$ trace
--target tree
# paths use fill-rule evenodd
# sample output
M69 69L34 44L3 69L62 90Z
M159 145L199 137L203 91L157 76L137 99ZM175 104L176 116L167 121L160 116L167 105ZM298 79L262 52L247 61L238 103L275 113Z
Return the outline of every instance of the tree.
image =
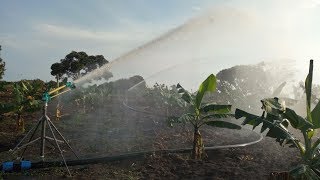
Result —
M0 53L0 80L1 79L2 79L4 75L4 71L6 70L5 67L5 62L2 60L1 55ZM0 46L0 51L1 53L2 48L1 50L1 44Z
M90 56L86 54L87 53L81 51L81 52L72 51L72 52L66 55L65 58L60 60L60 63L56 63L52 64L51 69L51 75L55 76L57 80L61 79L64 74L65 76L70 77L75 80L84 75L102 66L108 62L104 57L103 55L95 55L97 56L90 55Z
M65 70L62 64L60 63L55 63L51 65L51 75L55 76L57 82L57 86L59 86L59 81L62 77L65 72Z

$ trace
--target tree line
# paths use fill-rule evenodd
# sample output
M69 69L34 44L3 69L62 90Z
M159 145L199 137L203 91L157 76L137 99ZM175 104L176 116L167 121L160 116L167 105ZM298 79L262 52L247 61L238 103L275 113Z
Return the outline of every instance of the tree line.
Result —
M62 79L65 78L71 78L74 80L108 63L109 61L102 55L89 55L85 52L81 51L79 52L73 51L68 54L64 58L60 60L60 62L53 63L51 66L51 75L55 76L57 82ZM6 64L1 57L1 52L2 48L0 44L0 80L2 80L4 75L5 69L6 71L5 66Z
M86 53L82 51L79 52L73 51L72 52L66 55L65 58L61 59L60 62L55 63L51 65L51 75L55 76L55 77L58 83L60 79L66 78L71 78L75 80L84 75L108 63L109 61L105 59L106 58L102 55L89 55Z
M0 80L3 78L5 69L5 63L1 57L1 51L2 49L0 44Z

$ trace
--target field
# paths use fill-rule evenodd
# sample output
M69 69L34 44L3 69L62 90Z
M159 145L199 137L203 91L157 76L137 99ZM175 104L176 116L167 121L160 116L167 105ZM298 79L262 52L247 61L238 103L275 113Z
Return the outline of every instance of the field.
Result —
M163 84L155 84L151 87L139 76L82 87L73 88L71 83L66 87L73 90L54 99L41 98L41 94L50 86L38 80L34 81L22 81L14 83L4 83L1 94L2 110L11 110L2 114L0 122L0 162L17 160L21 155L21 151L10 152L31 128L35 126L43 114L41 110L45 105L44 101L48 102L47 115L67 140L79 158L75 157L70 148L63 143L58 147L52 137L63 140L56 132L46 127L47 138L44 153L45 159L40 158L40 140L28 146L23 156L24 160L31 160L34 164L30 171L18 172L2 172L1 176L5 179L18 178L42 178L47 177L64 178L64 177L89 179L272 179L276 176L289 178L288 171L297 177L303 177L307 179L318 177L317 165L319 153L318 148L320 141L313 137L315 130L320 124L316 121L320 110L320 106L316 105L313 111L307 112L309 119L313 117L314 121L299 116L291 109L284 106L276 96L286 96L281 93L285 83L271 89L266 84L260 89L250 89L247 85L234 82L237 88L228 82L218 84L216 76L212 74L200 84L198 91L191 93L184 89L180 84L169 87ZM308 86L307 96L308 103L318 104L317 96L311 96L312 87ZM28 138L22 144L32 141L41 136L40 127L34 134L33 138ZM299 100L287 98L283 98L290 105L295 105L300 103L301 96ZM70 175L64 166L59 147L70 168ZM247 95L241 92L246 88L252 92ZM237 67L244 71L251 66ZM42 95L54 95L52 90L50 94L45 93ZM231 69L228 73L233 73L235 69ZM264 89L266 93L257 93ZM297 167L296 171L291 171L293 167ZM17 125L24 124L24 129ZM300 139L304 139L305 144L301 143ZM50 89L54 89L53 83Z
M137 157L129 157L128 159L102 163L77 166L70 166L70 170L73 178L94 179L268 179L270 172L288 171L290 167L299 161L298 152L295 148L281 147L272 139L266 138L259 143L245 147L232 148L212 150L207 151L208 158L204 160L196 160L190 159L190 150L183 153L163 153L143 154ZM71 145L82 158L108 156L130 153L140 151L150 151L175 148L190 148L192 143L192 131L187 131L183 128L170 128L162 124L154 125L150 119L156 120L161 118L135 112L124 107L120 103L116 104L114 103L112 112L106 112L95 118L91 118L97 111L83 115L74 116L68 115L64 117L59 121L53 121L63 133L65 137L69 140ZM1 120L0 152L0 157L1 161L8 160L8 150L14 147L17 142L24 136L15 132L15 121L9 117ZM69 177L65 167L52 167L50 168L34 169L25 172L7 173L2 174L3 179L35 177L55 177L60 178ZM230 130L220 131L216 132L211 129L207 129L207 134L203 133L206 145L217 145L226 143L247 142L249 137L240 137L241 133L234 136L229 136ZM121 114L114 109L124 112L131 117L130 121L135 121L139 120L139 125L132 128L124 126L126 118L121 120ZM36 144L27 150L26 158L39 160L39 144ZM31 128L36 122L41 113L28 114L25 118L27 130ZM49 159L61 160L58 152L49 145L47 149L46 157ZM68 148L64 147L65 155L70 159L75 159ZM75 114L70 108L65 108L66 114ZM118 127L127 128L114 133L110 133ZM123 131L129 130L135 131L130 134L124 135ZM252 133L252 140L256 140L260 137ZM101 125L101 117L105 118L105 124ZM117 119L117 124L112 124L112 120ZM144 127L153 127L153 131ZM54 113L50 113L52 120Z

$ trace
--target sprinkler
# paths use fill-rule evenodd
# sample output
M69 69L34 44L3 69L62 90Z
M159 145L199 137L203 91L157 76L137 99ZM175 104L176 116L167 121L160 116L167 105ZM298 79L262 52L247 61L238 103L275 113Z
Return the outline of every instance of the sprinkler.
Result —
M42 161L44 161L45 155L45 142L48 141L54 141L59 151L65 166L70 176L71 174L69 170L65 159L61 149L59 143L65 143L70 149L77 158L78 158L77 154L75 152L60 132L47 115L47 110L48 104L51 99L69 91L75 88L74 84L70 82L68 82L64 85L59 87L48 92L43 93L42 100L44 103L43 107L42 116L38 121L37 123L24 137L16 146L15 148L10 150L10 151L14 152L18 150L23 149L22 153L19 159L24 168L26 163L23 161L23 157L26 150L28 146L39 141L41 142L40 152L40 156L42 159ZM37 130L41 125L41 136L34 139L33 138ZM47 136L46 133L46 126L47 124L52 135L52 137ZM8 162L7 161L5 165L6 169L11 169L11 167L12 163ZM25 144L21 145L27 138L30 134L32 134L31 135L29 139ZM62 140L57 139L56 134L62 139ZM53 95L51 95L55 93L58 92L57 94ZM62 93L58 91L63 90Z

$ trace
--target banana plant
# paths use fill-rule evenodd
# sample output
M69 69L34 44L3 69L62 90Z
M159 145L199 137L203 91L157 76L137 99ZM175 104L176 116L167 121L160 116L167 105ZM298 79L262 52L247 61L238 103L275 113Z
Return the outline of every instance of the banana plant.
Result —
M16 114L16 119L17 129L20 129L23 133L25 129L24 126L24 121L22 117L22 114L28 112L33 112L37 111L41 109L40 102L41 104L41 100L36 100L35 95L38 94L42 87L38 86L33 87L29 82L25 81L25 82L21 81L19 82L14 84L13 91L13 101L9 103L1 103L0 106L0 112L1 114L8 113L12 113Z
M188 110L187 112L178 117L169 117L168 121L171 127L175 123L188 123L192 124L194 133L193 140L192 159L200 159L205 156L203 140L200 132L200 128L204 125L208 125L214 127L234 129L241 129L241 126L225 121L216 120L214 119L226 118L234 115L230 114L231 109L231 105L219 105L212 102L207 103L203 103L205 93L215 91L217 82L216 78L212 73L201 84L196 94L192 94L185 90L179 83L177 86L178 93L181 94L181 98L185 101L185 104Z
M320 129L320 101L311 111L311 104L313 69L313 60L310 60L309 72L305 80L306 106L307 117L303 117L299 115L292 109L285 107L284 103L280 102L278 98L272 98L261 100L263 112L261 116L254 115L239 109L236 109L235 116L236 119L245 118L242 124L244 125L248 124L253 126L253 129L262 124L260 132L268 131L266 135L273 138L282 145L289 144L290 146L298 149L300 153L303 163L295 167L289 172L292 177L300 179L320 179L320 139L311 138L316 135L316 129ZM297 138L288 130L289 126L300 131L303 137L303 141Z

